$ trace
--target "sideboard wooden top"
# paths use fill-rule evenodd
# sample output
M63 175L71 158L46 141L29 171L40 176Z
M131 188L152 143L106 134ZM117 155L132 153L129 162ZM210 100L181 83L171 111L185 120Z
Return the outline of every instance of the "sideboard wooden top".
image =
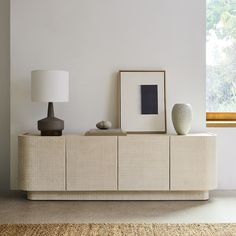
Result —
M127 134L127 136L116 136L119 137L136 136L144 136L142 137L149 136L167 136L172 137L170 136L179 137L203 137L216 136L216 134L212 133L191 133L186 135L168 134L147 134L143 133L141 134ZM66 133L61 136L42 136L38 133L22 133L24 134L20 134L19 137L21 136L24 137L30 136L37 137L60 137L73 136L77 136L92 137L113 137L111 136L106 136L108 135L100 136L85 136L84 133Z

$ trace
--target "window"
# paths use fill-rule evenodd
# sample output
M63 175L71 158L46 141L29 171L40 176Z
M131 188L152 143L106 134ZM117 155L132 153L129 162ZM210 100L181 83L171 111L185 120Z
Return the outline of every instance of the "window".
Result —
M236 120L236 0L207 0L207 32L206 55L206 69L207 75L206 88L207 100L206 98L207 116L207 120L224 120L229 121Z

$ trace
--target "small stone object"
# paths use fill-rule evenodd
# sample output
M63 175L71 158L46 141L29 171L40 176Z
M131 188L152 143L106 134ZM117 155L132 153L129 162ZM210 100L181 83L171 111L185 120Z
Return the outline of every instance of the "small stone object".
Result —
M106 129L110 129L112 127L112 123L109 121L101 121L97 123L96 126L98 129L104 129L102 130Z
M177 134L181 135L185 135L188 134L191 128L192 118L192 108L190 104L176 104L173 106L172 113L172 121Z

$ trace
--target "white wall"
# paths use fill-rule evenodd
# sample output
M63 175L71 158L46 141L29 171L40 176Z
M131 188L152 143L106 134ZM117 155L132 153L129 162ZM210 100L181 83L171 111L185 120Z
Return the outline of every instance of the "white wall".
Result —
M218 171L218 188L221 189L236 189L236 153L235 149L236 145L236 129L234 128L210 128L206 131L211 132L217 134L217 149Z
M116 83L117 71L121 69L165 69L167 73L167 108L168 132L173 130L170 118L170 112L173 104L181 102L192 104L194 111L193 131L203 131L205 126L205 0L98 0L12 0L11 9L11 149L12 153L11 162L11 182L14 189L17 185L17 135L22 132L36 130L36 121L46 115L46 104L30 103L30 71L34 69L64 69L70 71L70 103L56 104L56 116L65 119L66 132L77 132L84 131L93 127L97 121L104 119L111 120L116 127L117 123L117 88Z
M0 191L4 191L9 190L10 170L10 134L9 136L10 130L10 0L0 0L0 135Z

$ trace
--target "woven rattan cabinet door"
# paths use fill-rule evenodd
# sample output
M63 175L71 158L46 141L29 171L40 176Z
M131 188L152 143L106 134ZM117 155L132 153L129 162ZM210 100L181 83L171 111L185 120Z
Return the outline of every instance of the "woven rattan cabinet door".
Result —
M129 135L126 137L119 137L119 149L118 153L119 167L119 190L129 191L130 190L138 191L145 190L169 190L169 136L165 135Z
M65 190L65 136L56 137L52 137L27 135L23 135L18 137L19 163L19 186L21 190L32 191L56 191Z
M213 135L209 135L206 134L202 135L171 136L170 148L171 166L170 171L171 181L171 190L210 190L216 188L216 137Z
M67 149L67 190L72 191L94 191L117 190L117 137L99 136L100 137L90 136L83 136L73 135L67 137L66 145Z

